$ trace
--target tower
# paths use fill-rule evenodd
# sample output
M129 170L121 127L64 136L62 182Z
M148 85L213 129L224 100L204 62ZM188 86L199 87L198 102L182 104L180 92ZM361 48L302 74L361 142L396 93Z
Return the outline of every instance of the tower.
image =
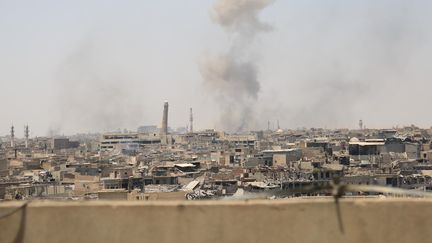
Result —
M15 138L14 127L12 124L10 132L11 140L11 147L14 148L15 146Z
M24 128L25 142L25 147L28 148L29 146L29 127L27 124Z
M361 120L359 120L359 126L360 130L363 130L363 121Z
M169 104L168 106L168 101L165 101L164 103L163 116L161 129L160 133L161 141L162 144L168 144L168 110Z
M167 101L164 102L163 116L162 123L162 127L161 131L162 135L167 135L168 133L168 109L169 105Z
M190 110L190 133L193 133L193 112L191 107Z

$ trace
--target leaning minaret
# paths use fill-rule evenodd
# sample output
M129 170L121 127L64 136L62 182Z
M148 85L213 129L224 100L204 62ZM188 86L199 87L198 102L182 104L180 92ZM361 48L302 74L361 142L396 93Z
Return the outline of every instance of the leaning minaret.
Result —
M24 128L25 140L25 147L28 148L29 146L29 127L27 124Z
M168 106L168 101L165 101L164 104L163 116L161 129L160 134L161 139L161 143L166 144L168 139L167 137L168 133L168 110L169 104Z
M14 127L12 124L10 132L11 142L11 147L14 148L15 146L15 136Z

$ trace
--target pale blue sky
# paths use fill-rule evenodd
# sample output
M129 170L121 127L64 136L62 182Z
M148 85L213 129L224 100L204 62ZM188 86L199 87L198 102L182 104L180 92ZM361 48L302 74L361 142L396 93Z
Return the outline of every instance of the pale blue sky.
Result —
M160 124L164 99L170 102L170 126L187 125L189 106L194 108L196 128L218 128L219 107L212 94L203 84L198 65L201 56L208 52L217 53L224 52L229 46L230 37L210 19L209 12L215 1L206 0L160 1L0 1L0 106L1 112L0 135L7 134L11 123L16 124L18 136L22 136L22 125L29 123L33 135L46 135L49 129L68 134L76 132L100 131L118 128L134 128L143 124ZM284 128L308 127L355 127L360 118L370 127L382 127L414 123L426 127L432 126L432 114L428 112L432 70L429 58L432 53L432 5L430 1L378 0L350 1L340 0L280 1L271 4L261 15L263 21L273 25L273 31L261 34L253 45L253 55L258 66L261 88L256 106L259 128L265 128L268 120L279 120Z

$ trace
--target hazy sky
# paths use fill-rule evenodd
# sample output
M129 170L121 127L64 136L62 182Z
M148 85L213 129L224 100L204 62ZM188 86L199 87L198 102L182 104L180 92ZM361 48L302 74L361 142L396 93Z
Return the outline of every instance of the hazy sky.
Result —
M44 136L50 130L66 134L78 132L105 131L120 128L135 129L138 125L151 124L160 125L164 99L170 102L169 122L172 127L188 125L189 107L194 107L195 129L220 128L221 108L213 91L204 83L199 64L204 55L226 52L234 38L211 19L210 12L216 0L101 1L6 1L0 0L0 135L7 135L11 123L15 125L18 136L22 136L24 124L28 123L33 135ZM279 120L282 128L312 127L356 127L359 119L363 119L366 127L385 127L414 124L426 127L432 126L432 114L429 110L429 98L432 91L432 1L382 0L347 1L343 0L313 0L297 1L279 0L264 9L259 18L273 29L258 35L248 49L257 69L260 88L255 105L256 128L266 129L268 120Z

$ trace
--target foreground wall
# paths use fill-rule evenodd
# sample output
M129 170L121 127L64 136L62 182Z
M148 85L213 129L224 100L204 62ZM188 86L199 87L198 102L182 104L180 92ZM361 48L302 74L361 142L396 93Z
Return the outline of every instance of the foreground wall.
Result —
M53 242L90 242L94 243L117 242L163 242L187 243L194 242L245 242L249 243L286 242L393 242L429 242L432 238L432 201L421 199L342 199L339 204L340 215L333 200L321 199L298 199L296 200L252 201L212 201L190 202L104 202L100 201L88 202L33 202L21 210L5 218L0 219L0 243L19 242L48 243ZM0 203L0 214L5 213L22 204L17 202Z

